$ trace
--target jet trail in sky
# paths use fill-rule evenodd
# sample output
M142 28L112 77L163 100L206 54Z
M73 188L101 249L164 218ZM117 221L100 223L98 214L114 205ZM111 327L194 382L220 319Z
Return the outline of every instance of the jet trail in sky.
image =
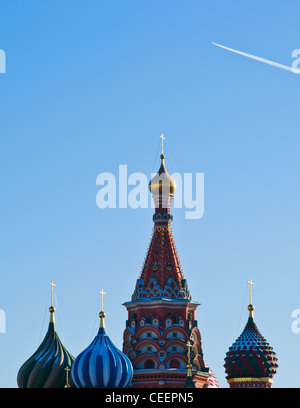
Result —
M300 70L296 68L291 67L281 64L262 58L257 56L253 55L240 51L226 47L216 43L213 42L211 43L217 46L233 52L247 57L276 67L295 73L299 74L300 72Z

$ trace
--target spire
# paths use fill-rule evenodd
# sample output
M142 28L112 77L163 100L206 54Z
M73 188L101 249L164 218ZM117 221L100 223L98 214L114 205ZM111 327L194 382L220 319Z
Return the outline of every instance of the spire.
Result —
M201 336L195 316L196 309L200 304L192 300L188 290L187 282L184 277L172 233L171 224L173 218L171 212L172 197L175 190L175 181L168 175L164 162L164 139L162 134L161 164L158 172L150 182L149 187L155 203L155 212L153 216L154 227L152 235L140 275L136 282L135 290L130 301L123 303L129 313L123 338L123 351L130 359L134 368L132 387L137 388L168 388L181 387L202 388L210 376L209 369L204 362ZM170 187L165 191L163 185ZM189 344L185 343L190 338Z
M165 139L161 134L162 144L161 164L157 173L152 179L149 184L149 188L152 194L155 205L155 212L153 216L154 226L152 237L144 262L143 268L134 293L131 299L154 297L181 298L190 299L190 297L181 267L170 225L173 219L170 209L173 196L176 188L176 184L172 177L168 174L164 164L163 143Z

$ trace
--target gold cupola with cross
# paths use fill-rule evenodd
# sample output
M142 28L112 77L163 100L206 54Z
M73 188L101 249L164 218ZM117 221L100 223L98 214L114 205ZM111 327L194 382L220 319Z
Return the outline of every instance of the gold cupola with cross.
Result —
M151 180L149 184L149 189L153 196L153 197L162 196L173 196L176 189L176 183L174 179L170 176L165 167L164 161L165 157L163 149L163 143L165 139L163 135L160 136L162 143L161 153L160 157L161 161L160 167L157 173Z

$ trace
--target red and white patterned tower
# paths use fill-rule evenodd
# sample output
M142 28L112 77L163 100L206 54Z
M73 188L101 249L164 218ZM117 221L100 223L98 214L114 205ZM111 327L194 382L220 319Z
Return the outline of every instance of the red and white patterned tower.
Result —
M173 218L170 210L172 198L176 188L176 184L165 169L163 152L162 152L160 169L154 178L150 181L149 188L153 196L155 207L155 214L153 215L154 227L152 236L141 274L137 282L131 301L124 303L128 313L128 318L124 332L123 351L130 359L133 365L134 371L131 387L136 388L173 388L184 387L187 379L187 343L189 339L192 345L190 354L192 366L192 376L196 388L203 388L212 374L204 362L200 335L195 318L195 312L199 303L192 301L182 269L175 245L170 224Z

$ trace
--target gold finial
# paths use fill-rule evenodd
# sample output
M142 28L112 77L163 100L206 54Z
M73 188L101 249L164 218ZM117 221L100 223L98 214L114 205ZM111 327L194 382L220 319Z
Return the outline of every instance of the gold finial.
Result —
M252 303L252 285L254 285L254 283L251 279L246 282L249 284L250 288L250 304L248 306L249 313L249 317L252 317L253 319L253 315L254 307Z
M192 377L192 373L191 368L192 370L192 365L190 359L190 351L192 346L189 340L187 344L186 343L188 350L188 355L187 353L188 358L188 362L187 367L188 370L187 377Z
M65 388L70 388L69 379L68 375L70 370L71 369L67 366L65 369L66 373L66 383L64 387Z
M195 383L192 376L192 372L191 355L191 351L192 345L190 341L191 339L192 341L192 336L191 336L189 341L186 344L188 350L187 353L188 360L187 369L187 374L186 381L184 387L187 388L195 388Z
M56 286L53 282L53 280L49 283L51 286L51 305L49 309L50 314L51 313L50 317L50 321L53 322L54 322L54 315L55 309L53 305L53 287Z
M166 138L162 135L164 134L160 135L160 137L162 141L162 151L161 156L164 156L163 151L163 142L165 139Z
M103 288L99 293L101 296L101 310L99 314L100 320L100 327L103 328L105 327L104 322L105 312L104 314L103 307L103 295L107 294L103 291Z

